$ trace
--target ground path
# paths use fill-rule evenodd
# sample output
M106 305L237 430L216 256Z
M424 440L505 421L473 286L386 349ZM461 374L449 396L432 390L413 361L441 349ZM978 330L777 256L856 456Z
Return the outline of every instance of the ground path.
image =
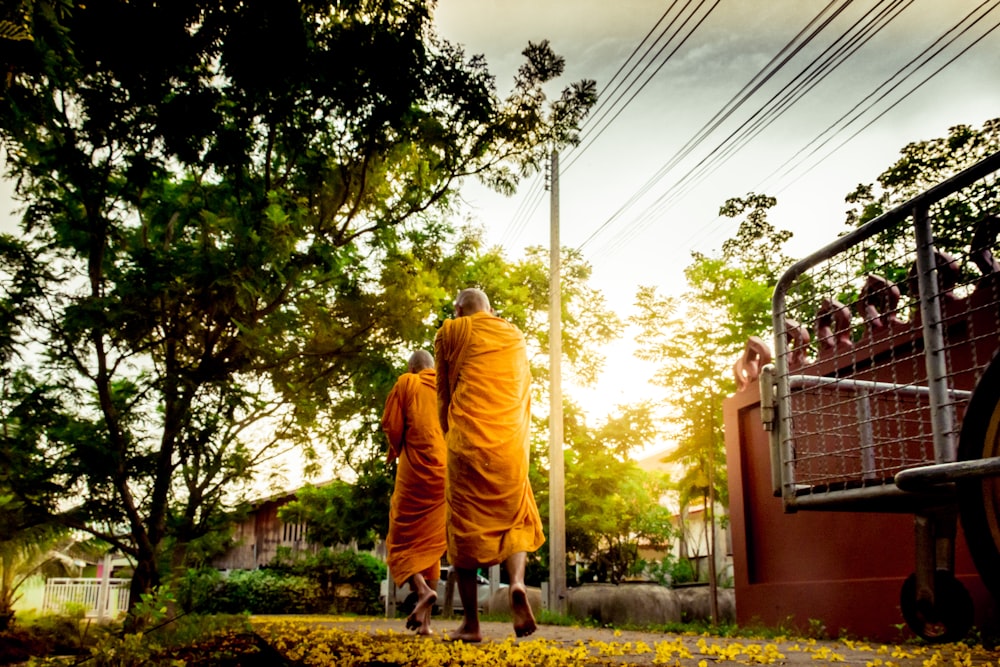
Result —
M446 637L458 628L458 619L433 619L434 637L420 639L405 627L405 619L314 617L254 617L253 622L265 637L288 637L287 646L311 646L318 658L310 658L302 651L291 656L309 665L338 664L337 651L343 651L340 664L365 665L537 665L668 665L709 667L722 664L823 665L830 664L881 667L909 667L984 666L1000 667L1000 652L957 644L943 645L909 644L891 645L867 642L731 638L713 636L683 635L583 627L541 625L533 636L516 640L510 623L487 622L482 625L483 644L451 643ZM309 636L293 634L311 628ZM324 632L337 639L323 640ZM418 662L412 662L414 655L422 656Z

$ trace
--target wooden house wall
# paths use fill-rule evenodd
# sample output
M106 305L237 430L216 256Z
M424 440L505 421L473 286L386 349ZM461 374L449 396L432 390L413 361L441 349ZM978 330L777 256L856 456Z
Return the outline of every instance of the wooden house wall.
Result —
M212 563L217 569L228 570L236 569L247 570L257 569L270 563L276 555L279 547L287 547L294 553L315 551L316 546L307 543L305 523L285 523L278 518L278 509L294 499L294 493L282 497L261 502L235 527L233 537L233 546L222 556Z

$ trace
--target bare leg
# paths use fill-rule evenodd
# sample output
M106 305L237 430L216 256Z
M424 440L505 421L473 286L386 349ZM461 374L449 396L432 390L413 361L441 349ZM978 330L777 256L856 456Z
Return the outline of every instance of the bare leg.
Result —
M524 582L526 561L526 552L518 552L510 556L505 563L510 580L509 595L515 633L517 637L523 637L532 634L538 627L528 600L526 587Z
M478 595L476 573L475 569L456 568L458 576L458 589L463 608L463 619L458 629L449 636L453 641L476 642L482 641L478 612Z
M406 625L408 629L416 630L417 634L424 635L432 634L430 627L431 610L437 597L436 590L436 580L432 580L429 585L422 574L416 573L409 580L410 587L418 596L418 600L412 612L407 618Z

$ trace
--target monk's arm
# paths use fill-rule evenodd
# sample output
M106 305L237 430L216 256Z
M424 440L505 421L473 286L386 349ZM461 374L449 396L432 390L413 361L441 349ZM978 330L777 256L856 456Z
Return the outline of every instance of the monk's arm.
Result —
M389 442L389 449L387 455L387 463L390 463L399 456L402 450L404 427L404 418L401 392L399 381L391 391L387 400L382 419L382 427Z
M435 347L436 381L438 416L443 433L448 434L448 414L450 403L450 387L449 382L450 370L446 355L446 347L440 330L435 338Z

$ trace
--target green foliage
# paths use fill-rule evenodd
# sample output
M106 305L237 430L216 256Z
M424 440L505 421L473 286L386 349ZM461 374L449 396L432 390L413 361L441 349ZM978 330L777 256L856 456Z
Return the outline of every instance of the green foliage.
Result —
M900 158L878 177L878 184L861 184L844 199L851 207L846 214L846 224L853 227L862 225L962 171L988 155L1000 150L1000 119L987 120L979 130L965 125L952 126L945 137L907 144L900 152ZM1000 190L987 179L963 190L935 205L930 213L935 221L935 248L957 257L968 252L979 222L987 215L1000 209ZM874 273L896 284L904 295L910 290L907 278L915 259L911 232L907 226L895 226L877 236L877 251L870 251L857 266L848 267L855 275L843 277L845 282L852 277ZM857 298L856 294L839 295L840 302L848 303ZM975 274L972 263L965 263L962 270ZM965 280L976 279L976 274L963 276Z
M846 224L853 227L861 225L943 181L1000 149L1000 118L985 121L980 130L964 124L951 127L945 137L909 143L900 150L900 159L878 176L879 189L873 184L861 184L844 198L852 207L846 213ZM961 201L953 199L943 208L953 221L977 219L987 212L995 210L1000 196L994 190L984 188L977 193L965 193ZM952 251L956 240L962 241L951 236L945 236L941 241L943 250ZM959 248L968 243L967 237Z
M304 577L317 584L328 608L355 613L377 613L381 610L380 599L380 583L385 579L387 572L386 564L370 554L349 549L340 550L322 549L314 553L293 555L281 552L268 567L275 572ZM350 596L345 599L338 595L338 584L350 584Z
M232 504L274 452L298 445L314 470L315 447L328 448L356 472L377 457L377 416L403 350L426 343L472 259L449 251L451 199L461 179L472 175L506 192L556 145L570 143L597 94L592 80L572 84L550 101L544 92L565 65L546 43L530 44L509 96L500 98L484 61L434 36L426 2L207 4L193 1L22 2L24 14L2 18L30 28L31 40L4 29L6 78L1 89L0 137L23 210L21 238L0 237L0 378L5 406L19 411L3 432L0 454L19 464L9 486L28 513L56 512L63 524L89 530L136 560L133 600L158 585L162 562L183 566L205 562L219 543L205 537L224 531ZM372 496L372 517L385 494ZM120 40L105 39L111 24ZM373 475L371 490L384 487Z
M744 198L729 199L720 210L720 215L742 219L735 237L724 242L719 253L712 255L694 253L692 263L685 270L688 287L681 297L660 296L655 288L642 287L635 298L639 312L631 320L639 328L637 356L656 365L655 381L666 389L669 396L685 398L661 407L677 446L662 459L682 466L682 476L673 481L682 509L699 502L713 523L717 517L710 511L713 504L728 505L721 401L736 389L731 369L749 336L760 336L770 330L770 298L780 273L792 262L781 249L792 234L776 229L767 220L767 210L776 204L775 198L751 193Z
M225 580L214 596L200 610L206 613L249 614L283 614L324 613L329 610L324 605L319 585L305 576L291 575L266 569L247 571L234 571Z
M76 574L78 569L72 556L81 553L82 548L78 546L79 540L62 526L50 523L26 527L22 525L13 532L4 534L0 541L0 630L13 615L13 605L20 596L20 589L30 577L39 574L50 574L54 576ZM10 526L20 523L24 517L19 511L20 504L9 496L0 496L0 520Z
M392 480L384 467L373 458L361 464L365 473L352 485L340 480L321 486L306 485L296 492L296 499L278 509L278 518L287 523L305 523L307 539L311 543L331 547L357 541L357 546L362 549L371 549L379 537L388 533L388 514L387 509L392 489Z
M567 551L595 565L588 571L589 581L596 575L599 581L618 582L637 571L639 546L658 548L665 546L673 536L670 511L659 502L666 491L666 479L641 469L627 454L651 442L657 432L649 405L624 406L596 427L589 427L584 416L573 403L564 404L564 439L567 445L564 454L564 482ZM537 467L531 479L544 523L548 520L548 472ZM547 442L543 443L538 439L535 444L537 461L546 461ZM536 432L543 435L546 429L542 428Z
M185 613L328 613L332 612L373 613L380 611L379 587L386 574L386 564L368 553L349 550L321 549L314 553L293 554L288 550L283 550L266 569L234 572L227 577L212 569L189 570L174 583L176 599Z
M225 587L225 582L221 573L213 568L187 569L182 576L177 576L171 584L178 604L185 614L196 613L201 613L213 607L215 596Z
M141 667L147 665L160 665L174 667L180 667L184 663L177 664L172 661L164 661L157 659L158 654L162 651L162 647L154 640L139 632L137 633L127 633L121 636L111 635L106 635L94 646L90 648L91 658L89 662L99 667Z
M674 586L696 581L696 573L689 559L669 554L661 560L647 564L647 571L651 577L661 585Z
M142 630L160 625L172 615L176 601L173 591L161 585L149 593L145 593L140 596L140 600L131 605L128 613L132 618L132 627Z

